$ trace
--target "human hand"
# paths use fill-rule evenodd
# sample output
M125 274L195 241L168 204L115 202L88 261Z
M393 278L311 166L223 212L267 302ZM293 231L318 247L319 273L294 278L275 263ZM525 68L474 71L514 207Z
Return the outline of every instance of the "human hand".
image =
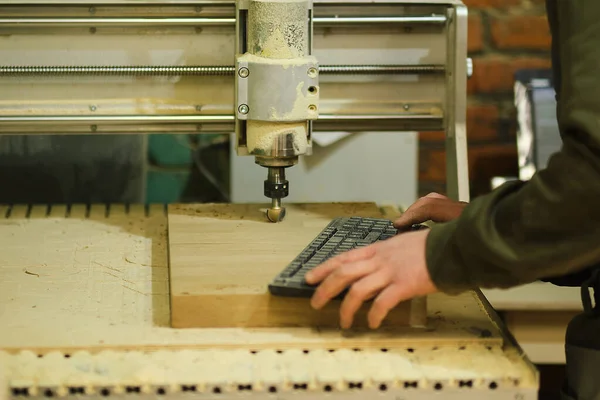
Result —
M446 222L458 218L468 203L452 200L447 197L437 193L431 193L422 197L409 207L394 223L394 227L401 230L408 228L414 224L419 224L430 220L436 222Z
M364 302L374 298L373 303L368 313L368 323L370 328L374 329L378 328L391 309L401 302L417 296L421 296L436 292L437 290L430 277L426 266L425 245L429 230L422 230L398 235L392 238L341 254L329 260L307 273L306 282L314 285L319 284L311 300L311 306L316 309L320 309L345 289L350 287L342 302L340 310L340 325L344 330L351 327L355 315Z

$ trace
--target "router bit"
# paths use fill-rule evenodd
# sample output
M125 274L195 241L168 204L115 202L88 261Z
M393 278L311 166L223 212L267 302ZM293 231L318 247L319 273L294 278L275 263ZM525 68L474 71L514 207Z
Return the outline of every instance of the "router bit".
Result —
M280 222L285 218L286 210L281 204L281 199L287 197L289 193L289 183L285 178L285 167L268 167L268 175L267 180L264 181L264 196L271 198L271 206L266 213L268 219L272 222Z

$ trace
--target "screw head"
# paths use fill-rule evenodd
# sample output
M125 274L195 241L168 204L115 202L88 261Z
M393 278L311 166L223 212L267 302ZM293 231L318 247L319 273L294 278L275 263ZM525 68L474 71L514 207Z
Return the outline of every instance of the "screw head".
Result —
M318 72L317 68L313 67L310 67L308 70L308 76L312 78L315 78L317 76Z
M249 108L248 105L244 104L241 104L238 109L241 114L247 114L249 112Z
M93 112L97 110L95 109L97 109L95 105L92 105L88 108L91 109L89 110Z
M249 76L249 72L248 68L244 67L243 67L239 69L238 73L241 78L247 78Z
M409 110L410 106L407 104L406 104L403 106L404 110Z

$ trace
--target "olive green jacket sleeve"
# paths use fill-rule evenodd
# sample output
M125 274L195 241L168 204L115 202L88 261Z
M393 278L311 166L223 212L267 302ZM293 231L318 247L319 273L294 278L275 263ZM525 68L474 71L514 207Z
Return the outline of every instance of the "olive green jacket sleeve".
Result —
M439 289L448 293L455 293L476 287L489 288L505 288L527 283L540 279L571 273L600 262L600 1L596 0L551 1L555 8L549 15L557 15L557 21L549 20L553 33L553 51L559 61L554 66L555 72L560 71L557 114L563 143L562 149L551 157L546 169L538 173L529 181L508 183L487 195L477 198L465 208L460 218L451 222L437 225L432 228L427 240L426 253L428 268L433 281Z

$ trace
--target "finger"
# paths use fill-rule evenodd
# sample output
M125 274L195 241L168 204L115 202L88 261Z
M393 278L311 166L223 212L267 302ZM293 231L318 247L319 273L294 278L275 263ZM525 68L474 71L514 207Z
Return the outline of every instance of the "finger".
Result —
M419 204L415 203L415 207L407 209L407 211L393 224L396 228L401 229L404 227L409 226L431 220L435 222L446 222L458 218L467 204L466 202L456 202L448 200L429 198L425 198Z
M373 272L376 267L376 263L371 260L362 260L357 262L346 264L332 272L319 286L316 290L311 300L311 306L316 309L320 309L324 306L331 300L356 281Z
M422 220L420 219L423 218L418 215L423 212L423 207L430 203L432 199L445 200L449 200L447 197L442 195L435 192L432 192L420 198L414 203L410 206L405 211L395 222L394 225L398 228L403 227L407 227L417 223L421 223L426 221L428 219Z
M414 224L422 223L430 219L429 215L431 211L431 204L434 202L439 201L439 199L435 199L425 197L420 199L412 205L394 222L394 226L398 229L409 227Z
M428 198L445 199L449 199L448 197L435 192L432 192L423 197Z
M305 277L305 281L309 284L313 285L319 283L334 271L343 265L371 258L375 253L375 249L369 246L348 251L330 259L306 273Z
M410 297L404 287L396 284L387 287L376 297L368 314L368 321L370 329L377 329L385 318L391 309L398 305L401 301L406 300Z
M386 287L389 283L389 275L382 269L381 269L371 274L366 276L353 284L344 299L340 308L340 324L343 329L349 329L352 325L356 313L360 308L364 302L369 300Z

